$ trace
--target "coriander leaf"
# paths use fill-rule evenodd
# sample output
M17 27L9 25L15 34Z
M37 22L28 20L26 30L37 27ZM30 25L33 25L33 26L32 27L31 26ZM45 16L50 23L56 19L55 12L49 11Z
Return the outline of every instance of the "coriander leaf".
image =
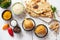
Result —
M51 6L51 10L52 8L53 13L56 12L56 7Z
M51 7L51 8L54 14L54 18L56 21L56 17L54 12L56 12L56 7L52 6Z

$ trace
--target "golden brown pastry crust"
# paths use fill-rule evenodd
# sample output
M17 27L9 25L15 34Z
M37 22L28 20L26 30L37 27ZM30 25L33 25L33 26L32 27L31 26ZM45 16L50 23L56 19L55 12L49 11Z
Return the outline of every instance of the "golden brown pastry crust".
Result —
M36 17L38 16L38 17L49 17L49 18L52 18L53 17L53 12L52 12L51 5L48 2L46 2L46 0L40 0L40 1L39 0L36 0L36 1L32 0L31 2L26 3L26 9L29 15L30 14L31 16ZM39 1L38 3L37 1ZM42 2L41 1L42 1Z

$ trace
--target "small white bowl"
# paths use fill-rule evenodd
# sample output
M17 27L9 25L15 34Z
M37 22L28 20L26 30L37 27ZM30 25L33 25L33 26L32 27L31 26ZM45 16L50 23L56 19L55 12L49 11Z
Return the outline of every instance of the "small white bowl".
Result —
M13 4L12 8L12 12L16 15L21 15L25 10L24 5L22 3L18 2L14 4Z

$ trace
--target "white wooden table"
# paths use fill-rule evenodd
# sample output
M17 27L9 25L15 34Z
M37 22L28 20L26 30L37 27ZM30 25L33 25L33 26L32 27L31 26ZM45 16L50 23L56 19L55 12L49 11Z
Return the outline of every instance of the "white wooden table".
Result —
M24 18L25 17L21 18L17 16L13 15L13 18L17 20L19 24L19 25L21 28L22 32L20 34L14 33L14 37L11 37L8 33L6 29L6 31L2 30L2 26L6 23L10 23L10 21L8 21L8 22L3 20L1 16L2 16L2 13L5 9L0 8L0 40L56 40L56 35L53 33L54 32L49 29L49 25L46 23L37 18L33 18L28 15L24 16L27 17L34 19L36 23L36 25L41 24L43 24L47 26L48 30L48 35L44 38L39 38L35 35L33 31L28 32L23 29L22 26L22 22ZM60 10L60 0L48 0L51 4L57 7L57 10ZM11 6L16 2L22 2L24 5L24 0L12 0L12 2ZM57 36L57 40L60 40L60 30L59 33ZM7 8L10 10L11 10L11 7ZM60 20L60 19L56 18L59 20ZM12 14L13 14L13 13L12 12Z

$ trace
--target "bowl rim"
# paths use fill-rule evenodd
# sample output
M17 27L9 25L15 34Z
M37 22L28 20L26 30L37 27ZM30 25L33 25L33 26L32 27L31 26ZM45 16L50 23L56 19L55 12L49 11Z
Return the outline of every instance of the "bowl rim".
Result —
M25 18L28 20L32 20L34 23L34 25L32 29L28 30L24 29L23 25L25 20L23 20L22 25L22 26L25 31L32 31L35 27L36 26L35 21L31 18Z
M25 9L24 5L20 2L17 2L13 4L11 8L12 12L16 15L18 16L19 14L14 13L13 8L16 4L21 4L23 7L23 11L25 11ZM22 11L21 13L23 13Z
M21 28L17 26L16 25L13 29L13 32L16 33L20 33L21 32ZM16 29L16 27L20 29L20 32L15 32L14 29L15 27Z
M18 24L17 20L13 19L10 21L10 24L12 27L11 22L12 20L16 21L17 25L16 26L12 26L14 27L18 26Z
M47 36L48 32L48 28L43 24L40 24L36 26L34 30L35 35L40 38L45 38L43 37ZM47 33L43 36L42 37L37 35L35 32L35 29L39 26L42 25L46 28Z
M2 19L6 21L7 21L11 19L12 19L12 12L9 10L4 10L2 13ZM10 19L6 20L3 18L3 14L7 11L9 11L11 14L11 18Z

